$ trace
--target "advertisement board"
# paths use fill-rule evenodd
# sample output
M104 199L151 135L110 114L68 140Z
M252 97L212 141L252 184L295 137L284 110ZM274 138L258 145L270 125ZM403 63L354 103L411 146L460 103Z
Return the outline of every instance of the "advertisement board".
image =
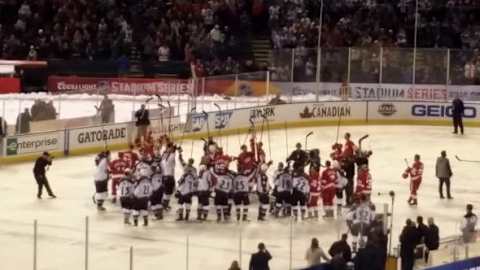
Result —
M156 138L157 138L162 135L166 134L170 134L172 136L176 136L182 133L183 131L183 127L180 121L180 117L176 115L176 117L167 118L169 117L153 119L150 120L151 123L150 128L151 132L152 130L152 135Z
M84 148L114 144L124 144L128 143L130 136L131 129L129 128L129 124L125 123L126 124L119 124L99 126L93 127L73 129L69 129L69 149L75 149Z
M15 93L19 93L21 84L19 79L18 78L10 77L0 77L0 94Z
M368 120L450 120L452 117L452 106L450 103L442 102L402 102L380 101L368 101ZM472 103L465 103L464 117L464 121L480 121L479 117L480 107L478 104Z
M359 100L380 100L403 101L447 101L459 96L465 100L474 101L480 100L480 85L459 86L455 85L421 85L399 84L384 84L352 83L347 86L350 88L351 98ZM315 83L273 82L277 89L284 95L298 95L315 94L317 93L321 96L339 96L339 90L343 87L341 83Z
M39 154L45 151L63 151L65 146L64 135L64 131L58 131L54 132L49 132L36 134L26 135L22 135L7 137L5 139L4 156L16 156L32 154Z
M50 92L63 93L89 93L94 94L106 90L110 94L139 95L156 95L154 94L165 95L190 94L192 90L191 80L173 79L157 79L135 78L100 78L86 77L50 76L48 79L48 89Z

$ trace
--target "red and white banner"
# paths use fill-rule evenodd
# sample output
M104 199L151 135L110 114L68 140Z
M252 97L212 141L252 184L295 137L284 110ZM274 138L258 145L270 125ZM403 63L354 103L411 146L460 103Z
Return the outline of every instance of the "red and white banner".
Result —
M20 91L20 81L18 78L8 77L0 77L0 94L15 93L19 93Z
M137 95L154 95L156 94L165 95L190 94L192 90L191 80L175 79L156 79L134 78L105 78L56 76L50 76L48 79L48 91L55 93L89 93L93 94L106 91L110 94Z

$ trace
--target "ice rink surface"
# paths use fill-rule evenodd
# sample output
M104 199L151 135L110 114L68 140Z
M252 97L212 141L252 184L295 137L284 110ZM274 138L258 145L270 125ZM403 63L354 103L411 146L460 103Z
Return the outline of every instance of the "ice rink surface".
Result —
M247 269L250 255L255 250L258 242L263 241L272 254L271 269L288 269L291 254L294 268L305 266L305 252L312 237L317 237L322 247L327 250L340 233L347 231L343 220L324 220L293 223L286 219L275 220L271 218L265 223L255 222L256 211L251 212L250 223L179 223L174 221L174 212L169 213L165 221L152 221L148 228L124 226L119 208L107 203L108 212L98 214L91 200L94 189L92 176L94 169L93 155L55 160L47 175L58 199L35 199L36 185L32 175L32 163L0 167L0 191L2 210L0 217L0 253L1 269L31 269L33 258L33 220L38 218L38 270L84 269L84 226L85 215L90 217L89 269L128 269L128 253L130 245L134 247L134 269L192 269L219 270L228 268L232 260L241 260L242 269ZM395 126L342 126L339 133L350 132L356 142L361 135L371 134L364 146L372 150L371 171L373 178L373 202L378 203L390 203L390 196L377 194L394 190L396 194L394 217L394 243L398 236L406 218L414 218L418 215L434 217L440 228L441 237L457 234L459 225L466 203L473 203L478 209L480 205L479 164L458 162L453 155L468 159L478 159L477 151L480 129L466 129L466 136L452 135L449 127ZM290 152L296 142L304 143L305 136L311 129L315 134L309 139L309 148L320 148L323 161L327 156L336 137L336 127L288 129L288 144ZM404 157L411 162L415 153L419 153L425 165L424 179L419 192L419 206L411 207L407 205L409 183L400 177L405 168ZM452 181L454 200L440 200L434 171L435 161L441 150L447 150L454 174ZM271 131L271 156L275 163L286 158L285 130ZM220 143L230 155L238 154L239 145L245 138L245 134L221 139ZM198 163L201 147L201 141L194 141L193 146L193 156ZM185 155L189 155L192 143L186 140L183 144ZM270 156L266 131L263 136L266 152ZM177 167L177 178L182 173ZM209 218L214 219L212 211Z

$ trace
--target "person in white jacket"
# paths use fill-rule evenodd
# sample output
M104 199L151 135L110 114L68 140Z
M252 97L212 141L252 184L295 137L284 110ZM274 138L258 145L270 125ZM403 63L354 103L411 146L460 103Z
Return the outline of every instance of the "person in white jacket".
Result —
M103 206L104 201L108 198L108 183L109 175L108 166L110 159L110 151L104 151L99 154L96 158L96 170L94 176L95 188L96 192L94 196L94 201L97 206L97 210L102 211L107 210Z

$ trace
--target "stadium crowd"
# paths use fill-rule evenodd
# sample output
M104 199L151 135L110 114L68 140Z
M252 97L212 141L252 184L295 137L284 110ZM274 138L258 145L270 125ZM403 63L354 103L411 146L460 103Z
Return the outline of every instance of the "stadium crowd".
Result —
M203 0L191 1L155 1L151 0L133 1L96 0L92 1L72 0L68 1L48 0L10 0L0 2L0 42L2 46L0 53L1 59L28 59L32 60L59 59L117 60L122 58L146 61L182 61L189 62L201 60L205 75L236 72L241 67L239 51L250 22L249 9L245 0L231 1L207 1Z

